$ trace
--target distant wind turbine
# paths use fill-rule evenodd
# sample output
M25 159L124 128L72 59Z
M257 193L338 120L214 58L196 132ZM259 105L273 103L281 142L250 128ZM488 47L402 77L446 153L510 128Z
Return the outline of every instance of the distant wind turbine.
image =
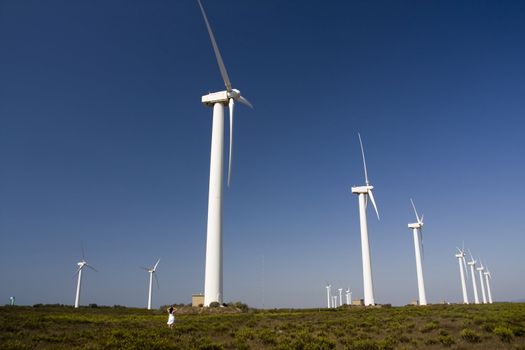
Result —
M414 203L412 199L410 199L413 208L415 213L417 222L408 224L408 227L413 230L413 234L415 250L416 265L418 285L419 301L419 305L427 305L426 293L425 288L423 273L421 254L422 242L422 229L424 224L423 221L423 215L419 217Z
M367 223L366 211L367 207L368 199L371 201L376 213L376 214L379 221L379 215L373 194L372 192L373 188L370 184L368 177L363 145L360 134L358 133L364 169L365 181L365 185L351 188L352 193L358 195L359 203L360 222L361 240L364 289L364 305L375 305L373 285L371 262Z
M202 96L202 103L209 107L213 107L212 135L211 146L209 192L207 232L205 278L204 307L213 302L223 303L222 226L223 161L224 134L224 106L229 106L230 126L230 143L228 173L228 187L230 183L232 158L233 122L235 100L253 108L252 104L241 95L240 91L232 87L215 38L200 0L197 0L204 19L226 90Z
M331 290L331 285L329 284L326 285L327 295L327 308L331 308L331 302L330 298Z
M469 262L466 263L470 266L471 271L472 281L473 286L474 298L475 304L479 304L480 303L477 289L477 285L475 272L475 268L476 260L474 260L474 259L470 251L469 250L469 254L471 259Z
M82 259L77 263L78 267L77 271L76 271L75 275L78 275L77 286L75 300L75 308L78 308L79 306L80 295L81 287L82 276L82 272L85 267L87 267L95 271L97 271L97 270L86 262L84 252L84 248L82 243Z
M464 248L461 249L457 247L458 252L459 253L454 256L459 259L458 260L460 272L460 276L462 288L463 302L465 304L469 304L468 299L466 284L465 277L465 273L468 278L468 273L465 258L465 253Z
M485 268L484 267L482 263L481 259L479 259L480 263L480 266L475 269L479 272L479 273L481 289L482 293L482 299L484 304L488 303L487 302L484 283L484 277L483 273Z
M346 303L347 305L351 305L351 297L352 291L351 293L350 289L349 287L346 291Z
M342 298L342 294L343 288L340 288L338 289L339 293L339 305L342 306L343 304Z
M156 270L158 265L160 261L160 259L158 259L158 260L153 267L148 268L144 267L141 268L145 270L149 273L149 283L148 302L147 310L151 310L152 300L152 284L153 278L154 276L157 286L157 288L160 288L156 274Z
M488 300L491 305L493 303L491 291L490 282L489 280L492 278L491 275L490 270L489 272L488 267L486 267L486 271L484 273L486 281L488 296Z

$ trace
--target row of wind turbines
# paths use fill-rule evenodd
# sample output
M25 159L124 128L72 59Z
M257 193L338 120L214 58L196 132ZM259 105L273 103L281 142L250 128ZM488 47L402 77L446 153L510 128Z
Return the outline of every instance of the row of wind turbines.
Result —
M82 280L82 273L84 268L89 268L96 272L98 272L93 266L89 265L85 259L84 249L82 244L82 256L81 260L77 263L78 267L77 271L74 273L77 277L77 286L75 296L75 302L74 307L78 308L80 304L80 299ZM157 268L160 262L159 258L153 267L140 267L147 271L149 275L149 284L148 293L147 308L149 311L152 307L152 296L153 278L156 282L157 288L160 288L158 280L156 273Z
M369 243L368 236L368 229L366 211L369 198L379 219L379 214L372 191L374 187L369 182L363 143L360 134L358 134L363 164L365 180L365 185L351 188L352 193L358 195L359 203L360 224L362 255L363 279L364 293L364 306L371 306L375 305L374 293ZM468 279L467 263L470 267L471 271L474 300L476 304L480 303L477 287L475 271L478 271L480 281L483 303L492 303L492 296L490 284L491 274L483 265L480 258L480 266L476 266L477 262L469 251L471 259L468 263L465 260L465 249L457 248L458 254L455 255L459 261L463 300L465 304L469 304L465 279L465 274ZM413 200L410 200L416 218L416 222L408 224L408 228L412 229L414 242L419 301L419 305L427 305L427 300L424 279L422 259L423 245L423 237L422 232L424 224L423 219L425 215L419 215ZM337 301L337 297L333 298L330 294L331 285L326 285L327 293L328 307L334 307ZM343 305L341 296L339 305ZM341 295L342 288L339 290Z
M466 256L464 247L460 248L456 247L458 253L454 256L458 258L460 273L460 277L462 289L463 303L465 304L469 304L469 300L467 292L465 277L468 278L467 263L470 267L474 300L474 304L480 304L480 300L479 298L475 271L478 271L479 275L479 282L481 287L482 297L482 301L484 304L488 303L492 304L493 302L490 281L493 277L487 267L485 267L480 258L479 261L480 265L476 266L477 262L470 251L468 251L470 256L470 261L466 262L465 256Z
M337 289L339 293L339 304L337 303L337 299L338 299L337 295L332 295L331 292L331 284L327 284L326 286L327 292L327 308L336 308L339 306L345 305L350 305L352 300L352 293L349 287L345 292L345 303L343 303L343 298L342 296L343 288L341 288Z

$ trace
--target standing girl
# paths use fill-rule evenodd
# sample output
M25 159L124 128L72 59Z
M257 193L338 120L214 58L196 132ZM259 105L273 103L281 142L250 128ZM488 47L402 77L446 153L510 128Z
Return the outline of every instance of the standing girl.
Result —
M175 321L174 312L175 310L172 305L171 307L167 309L169 315L168 318L167 324L169 328L173 328L173 325Z

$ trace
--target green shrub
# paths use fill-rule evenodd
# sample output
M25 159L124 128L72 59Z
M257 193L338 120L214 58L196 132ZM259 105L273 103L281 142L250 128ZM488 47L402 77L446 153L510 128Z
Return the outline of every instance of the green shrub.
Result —
M438 328L439 326L439 324L437 322L433 321L428 323L427 323L421 328L421 332L426 333Z
M462 339L470 343L480 343L481 341L481 337L474 331L468 328L464 328L466 329L461 330L460 335Z
M360 340L355 340L352 344L349 349L354 350L378 350L380 349L378 344L374 340L366 339L358 339Z
M220 303L218 302L211 302L209 305L210 308L216 308L220 307Z
M440 335L438 338L438 340L443 346L448 347L449 347L456 343L455 342L453 337L449 335Z
M510 343L513 337L513 333L511 329L507 327L503 326L496 326L498 327L494 328L493 333L499 337L501 341L505 342Z

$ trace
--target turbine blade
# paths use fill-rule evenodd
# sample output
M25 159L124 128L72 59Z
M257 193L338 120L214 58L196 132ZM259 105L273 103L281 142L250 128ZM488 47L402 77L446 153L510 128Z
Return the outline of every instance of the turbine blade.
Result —
M418 223L421 223L420 219L418 214L414 203L412 198L410 198L411 203L415 213L416 217Z
M368 187L369 183L367 172L366 161L365 157L364 150L360 133L358 133L359 140L361 149L363 163L364 169L365 178L365 182Z
M99 271L95 269L95 268L90 265L86 264L85 266L89 267L91 269L96 272L97 272Z
M73 278L78 275L78 274L82 268L80 267L79 267L74 274L72 278Z
M147 271L148 271L151 269L144 267L140 266L142 267L138 267Z
M82 258L83 262L85 260L85 256L84 247L83 241L81 239L81 244Z
M161 259L158 259L158 260L155 265L154 264L153 270L157 270L156 269Z
M229 101L230 129L229 150L228 176L227 183L228 189L230 186L231 175L232 159L233 133L234 109L234 105L235 103L233 98L230 98Z
M422 257L424 260L425 254L424 250L423 237L422 228L421 226L418 230L419 237L421 245L422 253Z
M471 252L470 249L468 251L471 258L471 261L475 261Z
M215 38L203 7L200 0L197 0L198 3L205 21L206 25L211 41L215 54L220 71L222 77L226 87L226 88L229 93L232 89L230 81L224 64L217 44Z
M375 201L372 191L373 190L368 190L368 196L369 196L376 213L378 220L380 220L380 219L377 207Z
M159 284L158 279L155 272L153 272L153 275L155 279L156 283L158 289L160 289L160 288Z
M456 248L460 254L462 253L461 249L458 247L456 247Z
M252 109L254 109L253 105L245 98L242 96L240 96L236 99L240 102L244 104Z

